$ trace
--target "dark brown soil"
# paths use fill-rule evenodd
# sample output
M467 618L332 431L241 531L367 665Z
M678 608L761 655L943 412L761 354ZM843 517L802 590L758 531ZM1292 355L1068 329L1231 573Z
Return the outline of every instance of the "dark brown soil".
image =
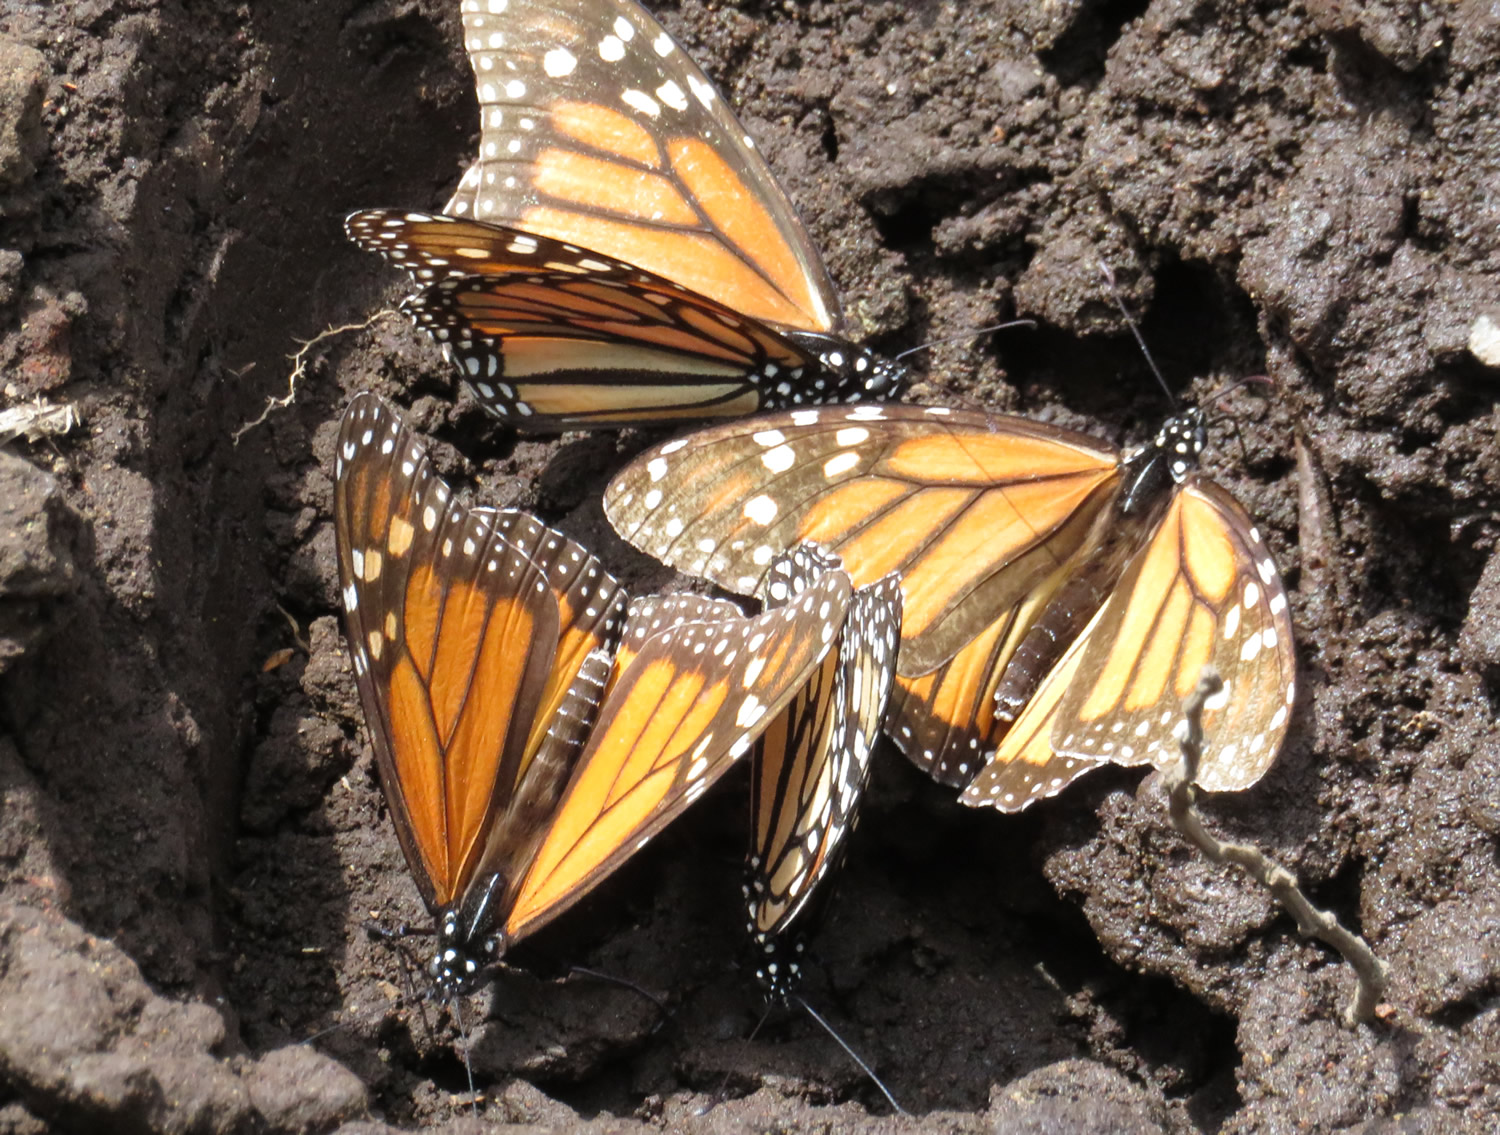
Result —
M1271 848L1390 962L1394 982L1375 1026L1340 1026L1351 974L1239 875L1204 864L1165 828L1159 792L1138 773L1102 772L1018 819L968 811L887 752L818 951L827 970L807 988L917 1118L892 1117L870 1085L804 1016L775 1020L748 1042L759 1008L741 959L738 871L744 782L733 779L572 914L511 958L524 967L466 1006L482 1117L460 1111L464 1063L449 1020L410 1002L402 952L366 936L366 922L424 919L377 792L335 615L329 480L335 421L351 392L372 386L411 409L448 474L490 501L535 507L643 588L668 578L607 531L598 494L644 435L519 443L453 392L441 361L396 320L338 339L314 357L294 400L234 444L233 433L284 390L296 341L366 316L401 292L395 274L342 241L341 216L360 206L438 207L473 149L475 110L453 0L0 0L0 354L5 404L73 403L81 428L7 446L0 465L0 1131L309 1132L512 1122L603 1131L1446 1132L1500 1127L1500 518L1500 369L1467 346L1477 319L1500 308L1500 10L1488 2L1102 2L663 4L660 14L732 96L815 233L867 339L892 351L1020 313L1040 327L936 348L918 398L1033 412L1123 442L1145 438L1166 407L1099 279L1100 259L1114 266L1172 385L1199 400L1247 373L1275 380L1216 426L1211 466L1261 523L1292 590L1305 691L1286 750L1261 786L1208 808L1217 828ZM669 1020L628 989L565 975L574 962L632 980L667 1000ZM726 1082L729 1102L696 1116Z

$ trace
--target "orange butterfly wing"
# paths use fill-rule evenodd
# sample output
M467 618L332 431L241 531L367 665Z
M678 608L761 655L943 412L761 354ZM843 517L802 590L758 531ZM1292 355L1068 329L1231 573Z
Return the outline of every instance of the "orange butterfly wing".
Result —
M1098 618L1069 648L1055 667L1049 672L1015 721L1007 729L1001 723L997 745L988 762L959 797L969 806L990 806L1009 813L1022 810L1035 800L1058 793L1080 775L1097 766L1097 762L1055 753L1051 741L1058 718L1057 708L1078 672L1078 666L1090 632L1097 624Z
M705 623L745 618L744 610L731 601L696 594L682 593L634 597L629 601L625 629L614 657L606 690L612 690L622 675L628 671L635 657L647 641L664 631L690 623Z
M1205 664L1214 665L1226 688L1206 705L1203 724L1211 745L1199 770L1198 785L1209 791L1242 790L1260 779L1281 747L1295 697L1295 655L1287 595L1260 533L1226 490L1198 476L1183 486L1151 541L1123 576L1079 662L1079 676L1060 705L1052 743L1057 752L1087 758L1159 763L1176 761L1179 755L1173 730L1181 718L1181 703L1193 689ZM1175 710L1171 725L1161 720L1168 707Z
M898 676L892 693L888 729L895 743L909 760L941 784L961 788L968 784L993 754L1006 725L995 716L995 694L1006 664L1025 628L1018 625L1015 611L1007 611L935 671L915 678Z
M852 587L845 572L824 572L795 602L752 618L720 617L712 621L678 623L669 615L665 628L653 634L641 631L641 622L658 618L658 608L637 607L635 626L624 630L626 665L618 667L593 730L514 904L506 929L511 937L528 933L559 915L650 839L698 797L739 758L806 682L830 649L849 603Z
M546 739L548 721L565 701L590 652L613 645L623 614L623 599L613 579L582 548L525 515L457 506L416 437L380 399L367 394L354 398L341 425L336 461L335 526L346 629L386 796L402 846L425 902L434 910L459 902L481 873L497 834L514 835L494 817L570 761L564 754L536 763Z
M1204 714L1206 745L1197 783L1208 791L1242 790L1260 779L1281 747L1295 697L1295 658L1286 593L1258 531L1229 493L1203 477L1193 477L1179 489L1147 545L1134 557L1103 608L1044 681L989 764L964 794L964 803L1016 810L1038 796L1051 794L1096 762L1167 765L1178 760L1177 731L1182 725L1182 701L1195 686L1204 664L1212 664L1226 683L1224 691L1209 701Z
M652 17L631 0L464 0L465 46L476 77L481 116L480 155L443 211L555 238L641 267L755 319L803 331L836 331L841 321L836 293L805 229L743 128L703 72Z
M893 571L901 574L904 603L899 673L920 678L951 659L1003 610L1024 606L1083 546L1118 487L1118 454L1087 437L1023 419L900 405L794 410L716 427L647 450L622 471L606 489L605 511L617 531L636 547L679 569L743 594L754 594L774 554L802 542L815 542L839 556L856 584L864 586Z

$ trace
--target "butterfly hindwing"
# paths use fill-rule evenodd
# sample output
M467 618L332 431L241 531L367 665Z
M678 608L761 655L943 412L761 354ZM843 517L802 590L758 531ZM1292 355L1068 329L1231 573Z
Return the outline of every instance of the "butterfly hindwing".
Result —
M511 798L495 818L475 877L493 879L495 886L485 905L498 915L511 910L521 878L515 869L530 862L545 835L564 789L584 747L596 717L613 664L609 644L590 651L552 715L526 775Z
M429 908L445 908L461 899L478 874L499 826L494 820L523 792L535 792L530 776L556 777L557 756L536 767L552 714L564 703L590 652L612 647L623 613L623 597L608 572L579 546L524 514L466 507L455 501L414 434L374 395L354 398L341 425L336 462L335 525L345 618L355 670L390 809L414 876Z
M854 592L837 646L757 743L752 781L752 838L746 892L750 908L750 931L757 941L785 933L804 911L825 875L839 863L869 777L871 756L882 725L894 675L900 623L900 591L897 577L889 576ZM768 576L768 603L788 601L799 592L794 582L772 576ZM803 546L792 554L838 562Z
M963 796L965 803L1017 810L1038 796L1051 795L1096 763L1169 765L1178 761L1183 699L1193 690L1205 664L1213 665L1226 685L1204 708L1205 748L1197 783L1209 791L1236 791L1259 781L1282 745L1295 695L1295 659L1287 600L1278 572L1257 530L1228 492L1202 477L1194 477L1178 491L1161 522L1128 566L1105 605L1047 677L987 767Z
M1058 717L1057 708L1078 673L1078 667L1088 635L1086 630L1047 674L1018 717L1008 728L1001 727L990 759L966 787L959 800L968 806L989 806L1005 812L1018 812L1038 799L1054 795L1099 763L1054 752L1051 741Z
M920 677L897 677L891 699L888 730L905 757L939 783L962 789L988 760L1005 731L1005 724L996 718L994 694L1020 633L1015 611L1006 611L941 667Z
M1197 476L1180 490L1148 545L1134 559L1103 610L1079 662L1079 672L1059 706L1051 743L1058 753L1088 759L1162 765L1177 761L1182 702L1194 688L1205 665L1213 665L1226 687L1206 704L1203 724L1209 741L1197 780L1208 791L1237 791L1259 780L1280 748L1295 695L1295 658L1287 599L1281 579L1258 531L1227 491Z

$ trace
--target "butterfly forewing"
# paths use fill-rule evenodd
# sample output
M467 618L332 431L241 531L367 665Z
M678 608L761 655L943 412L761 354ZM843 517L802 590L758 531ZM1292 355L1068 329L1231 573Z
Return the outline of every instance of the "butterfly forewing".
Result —
M474 809L510 787L500 785L500 769L522 759L526 734L511 724L516 699L540 695L559 630L555 601L531 588L494 590L479 581L492 536L489 520L456 505L413 435L374 396L359 396L346 412L339 443L335 516L341 580L351 652L390 805L405 850L428 905L445 906L460 893L469 873L464 863L485 820ZM492 713L481 709L472 692L499 698ZM525 569L505 547L506 576ZM456 778L473 773L473 785L449 792Z
M826 271L779 185L708 78L654 19L632 0L464 0L465 46L476 76L481 118L480 155L443 211L555 238L637 265L756 319L803 330L827 332L839 324L837 299Z
M828 572L791 604L753 618L720 617L707 622L669 622L668 628L644 637L613 680L592 733L516 903L509 929L518 934L555 917L683 810L740 757L808 679L828 652L849 604L852 587L845 572ZM624 641L630 648L635 632L627 625Z
M433 469L424 449L392 410L371 394L353 400L342 423L336 462L335 523L346 624L361 696L398 835L425 900L434 910L457 902L475 878L498 811L504 810L522 786L547 729L535 720L540 707L560 704L588 653L616 633L622 606L614 583L582 549L528 518L458 505Z
M657 290L638 280L628 288L558 273L526 278L486 277L439 281L404 302L403 309L444 345L482 403L498 417L535 429L658 423L747 414L762 408L777 375L814 365L816 360L778 335L679 289Z
M646 451L616 477L606 492L606 512L617 531L639 548L680 569L741 593L754 593L773 554L802 541L816 542L838 555L858 586L894 571L901 574L904 603L900 673L919 677L948 661L996 617L996 612L1025 604L1080 550L1117 488L1117 456L1089 439L1022 419L901 405L793 410L709 429Z

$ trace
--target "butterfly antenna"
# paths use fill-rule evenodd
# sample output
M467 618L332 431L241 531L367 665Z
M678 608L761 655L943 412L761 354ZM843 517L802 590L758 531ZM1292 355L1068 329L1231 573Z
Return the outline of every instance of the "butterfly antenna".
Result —
M1101 259L1099 266L1116 305L1130 330L1149 366L1171 405L1176 408L1177 400L1156 363L1139 328L1138 323L1126 306L1118 287L1114 273L1107 263Z
M836 1042L882 1093L897 1114L904 1116L911 1115L899 1103L876 1073L822 1016L818 1014L802 996L794 994L794 999Z
M350 1027L351 1021L346 1018L337 1023L312 1033L302 1039L300 1043L306 1045L310 1045L327 1036Z
M1238 389L1252 384L1261 385L1274 385L1273 380L1267 375L1253 375L1239 379L1214 395L1213 402L1220 402ZM1248 449L1237 416L1220 407L1221 412L1208 420L1215 421L1226 418L1230 423L1240 449L1242 460L1248 460Z
M470 1039L462 1009L460 996L454 995L448 1004L458 1030L469 1092L470 1105L478 1115L478 1095L475 1084L470 1053Z
M1214 394L1213 401L1218 402L1223 400L1236 391L1248 385L1255 385L1274 386L1274 382L1268 375L1253 375L1241 378Z
M998 331L1019 327L1036 328L1036 321L1029 319L1019 319L933 340L898 353L892 360L898 362L918 352L929 350L938 346L975 338Z
M570 973L623 987L632 991L652 1003L665 1015L669 1015L669 1008L663 1000L633 981L605 972L582 966L574 965L570 967Z
M572 965L568 976L577 975L623 987L637 994L654 1005L662 1016L658 1025L672 1017L671 1008L660 998L631 980L583 966Z
M708 1103L694 1114L700 1117L706 1115L723 1102L726 1097L728 1085L733 1075L733 1070L725 1073L717 1090ZM745 1044L752 1043L769 1018L777 1003L773 1000L768 1000L765 1010L746 1039Z

